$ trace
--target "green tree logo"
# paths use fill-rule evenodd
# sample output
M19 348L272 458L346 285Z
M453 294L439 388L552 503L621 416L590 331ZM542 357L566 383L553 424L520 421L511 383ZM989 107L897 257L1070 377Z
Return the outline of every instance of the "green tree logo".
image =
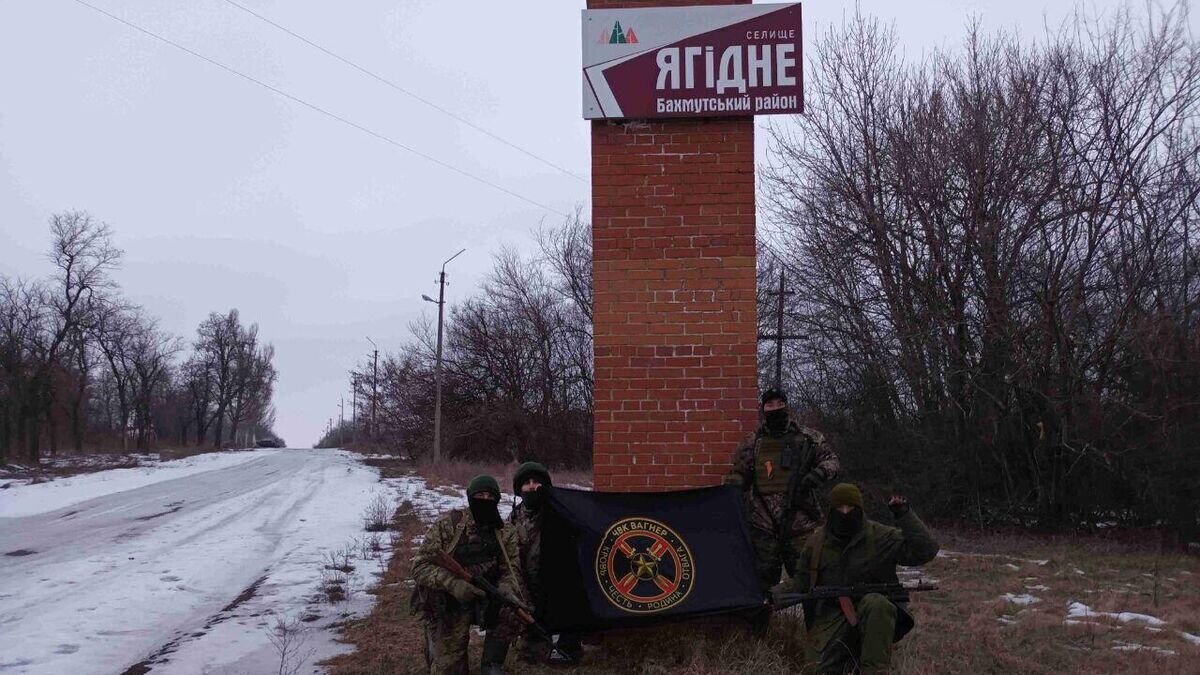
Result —
M623 30L618 20L614 25L607 41L610 44L636 44L638 39L632 28Z

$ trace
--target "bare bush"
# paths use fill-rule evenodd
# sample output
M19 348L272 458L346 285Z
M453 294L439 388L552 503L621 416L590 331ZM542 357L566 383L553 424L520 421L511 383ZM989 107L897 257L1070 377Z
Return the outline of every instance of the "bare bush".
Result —
M300 619L281 616L275 616L275 622L268 631L268 640L275 649L279 659L277 675L298 675L315 652L315 647L306 648L309 638L307 629Z
M389 529L395 509L391 500L386 494L376 493L368 504L363 514L364 529L369 532L381 532Z

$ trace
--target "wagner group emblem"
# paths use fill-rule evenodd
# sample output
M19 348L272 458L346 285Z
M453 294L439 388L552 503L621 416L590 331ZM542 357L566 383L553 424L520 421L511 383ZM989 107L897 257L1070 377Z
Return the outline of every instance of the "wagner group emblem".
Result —
M675 607L686 599L695 583L695 565L691 552L681 537L674 530L659 522L648 518L633 517L620 520L608 527L597 550L595 567L598 583L605 597L616 607L631 613L655 613Z

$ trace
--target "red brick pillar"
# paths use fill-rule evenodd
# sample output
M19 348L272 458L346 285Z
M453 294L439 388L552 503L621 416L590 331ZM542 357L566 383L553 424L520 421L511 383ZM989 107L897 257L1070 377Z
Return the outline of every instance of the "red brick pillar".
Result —
M594 277L595 398L594 485L600 491L655 491L717 484L729 467L734 447L757 420L756 362L754 124L750 116L737 118L683 119L592 123L592 210ZM588 0L589 9L671 5L750 4L744 1Z

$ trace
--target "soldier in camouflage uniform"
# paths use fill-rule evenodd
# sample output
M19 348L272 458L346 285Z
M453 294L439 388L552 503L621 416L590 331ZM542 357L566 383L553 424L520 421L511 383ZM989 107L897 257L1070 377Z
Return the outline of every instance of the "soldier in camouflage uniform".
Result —
M551 476L545 466L535 462L526 462L517 469L513 481L513 492L522 498L521 503L514 507L510 515L510 523L516 531L519 545L522 576L522 580L534 605L536 619L541 620L544 612L547 593L541 573L540 561L543 505L548 491L552 486ZM525 660L535 662L547 660L551 653L551 645L528 629L525 634L522 655ZM555 657L576 661L582 653L579 637L573 634L560 634L557 643L558 652Z
M839 460L819 432L799 425L789 417L786 394L772 388L762 394L761 407L765 423L736 451L733 467L724 482L742 487L746 493L748 521L755 558L755 573L764 592L780 580L781 568L786 568L790 576L795 576L795 560L806 538L821 523L822 515L817 496L817 489L836 477L840 470Z
M413 610L421 613L425 629L425 653L430 675L466 675L468 671L468 650L470 626L474 624L486 630L480 669L481 675L501 675L510 642L519 634L520 623L511 609L489 601L483 591L432 562L439 551L448 552L469 571L487 578L505 594L525 600L521 590L518 543L515 529L504 525L497 510L500 494L498 482L490 476L479 476L472 480L467 491L469 508L456 510L440 518L428 531L413 561L412 576L414 581Z
M855 485L843 483L834 487L830 496L831 510L826 525L814 532L806 543L798 561L800 574L772 588L771 595L778 601L781 594L805 592L817 586L849 586L857 584L899 583L895 565L918 566L933 560L940 547L902 495L892 495L888 505L895 519L895 528L864 518L862 494ZM805 618L808 629L805 641L809 663L818 664L819 673L840 673L855 671L867 675L889 672L893 645L913 628L914 621L904 602L894 602L878 593L866 595L854 603L854 626L836 599L820 600L805 604Z

